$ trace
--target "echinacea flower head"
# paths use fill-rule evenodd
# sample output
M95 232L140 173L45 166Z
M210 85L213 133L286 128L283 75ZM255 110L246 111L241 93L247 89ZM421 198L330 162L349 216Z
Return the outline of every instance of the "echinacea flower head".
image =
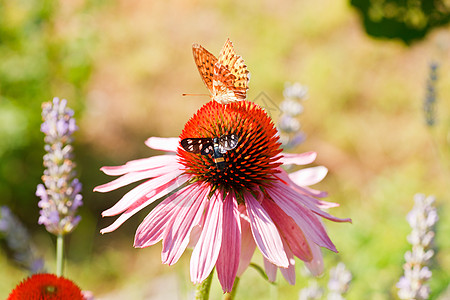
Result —
M85 299L79 287L74 283L68 279L51 274L36 274L26 279L16 286L7 299L10 300L27 300L31 299L48 300L70 299L73 300L81 300Z
M190 264L191 281L195 284L204 281L215 267L224 292L230 292L236 277L241 275L248 266L257 246L264 257L264 264L269 280L274 281L278 267L289 283L295 284L295 256L303 260L314 274L321 273L323 265L320 247L325 247L333 251L337 251L327 234L321 220L322 217L337 222L349 222L350 219L335 218L321 209L337 206L319 199L327 194L308 187L321 180L328 171L323 167L307 168L288 175L280 166L284 164L306 165L313 162L316 156L314 152L299 154L282 154L276 130L270 118L262 108L251 102L243 101L222 105L212 101L204 105L186 124L179 138L149 138L146 143L149 147L173 153L128 162L124 165L115 167L103 167L102 171L109 175L122 175L112 182L96 187L94 191L107 192L140 180L146 180L129 192L111 208L103 212L103 216L122 215L112 224L100 232L104 233L114 231L130 217L150 204L159 201L158 205L148 214L137 230L133 246L141 248L150 246L162 241L162 262L171 265L176 263L188 246L193 247ZM227 140L222 138L233 135L238 144L227 148ZM187 141L189 148L181 147L182 140Z

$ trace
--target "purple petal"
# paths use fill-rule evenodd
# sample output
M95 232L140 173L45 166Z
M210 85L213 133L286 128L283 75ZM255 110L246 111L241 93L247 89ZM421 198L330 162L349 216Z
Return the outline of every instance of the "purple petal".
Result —
M268 188L266 190L271 197L280 208L293 219L303 232L304 232L305 236L321 247L325 247L337 253L337 251L334 245L328 236L322 224L316 215L308 209L300 205L296 202L291 200L286 194L283 194L278 187ZM281 183L280 185L285 185Z

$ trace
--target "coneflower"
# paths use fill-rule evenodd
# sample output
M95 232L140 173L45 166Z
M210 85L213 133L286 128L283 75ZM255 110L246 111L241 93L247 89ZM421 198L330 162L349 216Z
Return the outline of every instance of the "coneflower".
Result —
M338 252L326 232L321 217L337 222L348 222L352 220L337 218L321 210L338 205L319 200L327 194L307 187L322 180L326 173L326 168L310 168L288 174L280 167L284 164L306 165L313 162L317 155L313 152L298 154L282 154L275 126L264 110L252 102L244 101L223 105L211 101L204 105L186 124L179 138L149 138L146 143L151 148L173 153L128 162L123 166L101 168L107 175L122 176L109 183L96 187L94 191L107 192L140 180L147 180L130 191L111 208L103 212L103 216L122 215L112 224L100 232L105 233L114 231L130 217L145 207L165 197L147 216L137 230L134 246L141 248L150 246L162 241L162 262L171 265L176 263L188 246L193 246L190 269L192 283L204 282L215 267L224 292L231 292L236 277L246 269L257 246L264 257L264 264L269 280L274 281L278 267L290 285L295 283L295 256L303 260L314 275L322 272L323 264L320 246ZM221 137L233 137L237 144L225 151L228 140L219 145ZM179 142L184 140L192 146L186 150Z

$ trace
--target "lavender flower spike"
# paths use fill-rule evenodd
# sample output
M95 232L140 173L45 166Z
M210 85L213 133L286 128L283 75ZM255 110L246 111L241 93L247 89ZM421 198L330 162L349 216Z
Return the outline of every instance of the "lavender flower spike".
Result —
M282 142L283 148L288 149L293 148L301 143L305 140L305 134L300 130L301 124L297 118L303 111L303 105L299 102L308 98L307 87L303 86L298 83L290 84L286 82L283 94L285 98L280 104L280 108L282 115L277 123L277 127L279 132L280 140Z
M350 283L352 279L352 275L350 271L346 267L344 263L340 262L338 265L330 270L330 278L328 283L328 287L329 291L327 299L330 300L341 300L345 299L343 295L348 291Z
M437 96L436 89L438 78L438 73L439 63L432 61L429 66L429 76L427 80L426 87L426 93L423 105L423 108L425 116L426 124L431 127L436 124L436 106Z
M76 215L77 208L82 205L82 197L80 193L82 186L76 177L75 169L75 163L71 160L73 157L71 144L73 141L72 134L78 129L73 116L73 110L67 107L67 101L64 99L54 98L52 102L45 102L42 106L42 114L43 122L41 126L41 130L45 135L44 141L46 142L45 149L47 153L43 157L45 170L42 179L44 183L37 186L36 195L41 198L38 205L41 209L38 223L45 225L47 231L56 235L63 235L71 232L82 218Z
M17 217L15 216L7 206L0 206L0 236L4 237L7 245L14 260L18 265L28 270L33 274L44 271L44 263L42 259L37 258L34 247L32 244L30 236L27 230Z
M432 274L427 265L429 261L434 254L434 252L431 248L434 237L433 227L438 220L437 210L433 205L435 199L432 195L427 197L421 193L414 196L415 204L412 210L407 214L407 219L412 229L411 234L407 236L408 241L412 246L412 251L406 252L405 257L406 262L403 267L404 271L404 276L402 276L396 286L399 290L398 295L400 299L428 299L430 290L426 282L430 279Z

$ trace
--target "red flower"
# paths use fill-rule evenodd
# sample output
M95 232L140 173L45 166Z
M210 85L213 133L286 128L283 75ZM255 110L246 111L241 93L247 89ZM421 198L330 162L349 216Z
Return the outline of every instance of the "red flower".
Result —
M30 277L29 277L16 286L9 296L7 300L63 300L67 299L74 300L85 300L79 287L69 280L65 278L57 276L53 274L36 274Z

